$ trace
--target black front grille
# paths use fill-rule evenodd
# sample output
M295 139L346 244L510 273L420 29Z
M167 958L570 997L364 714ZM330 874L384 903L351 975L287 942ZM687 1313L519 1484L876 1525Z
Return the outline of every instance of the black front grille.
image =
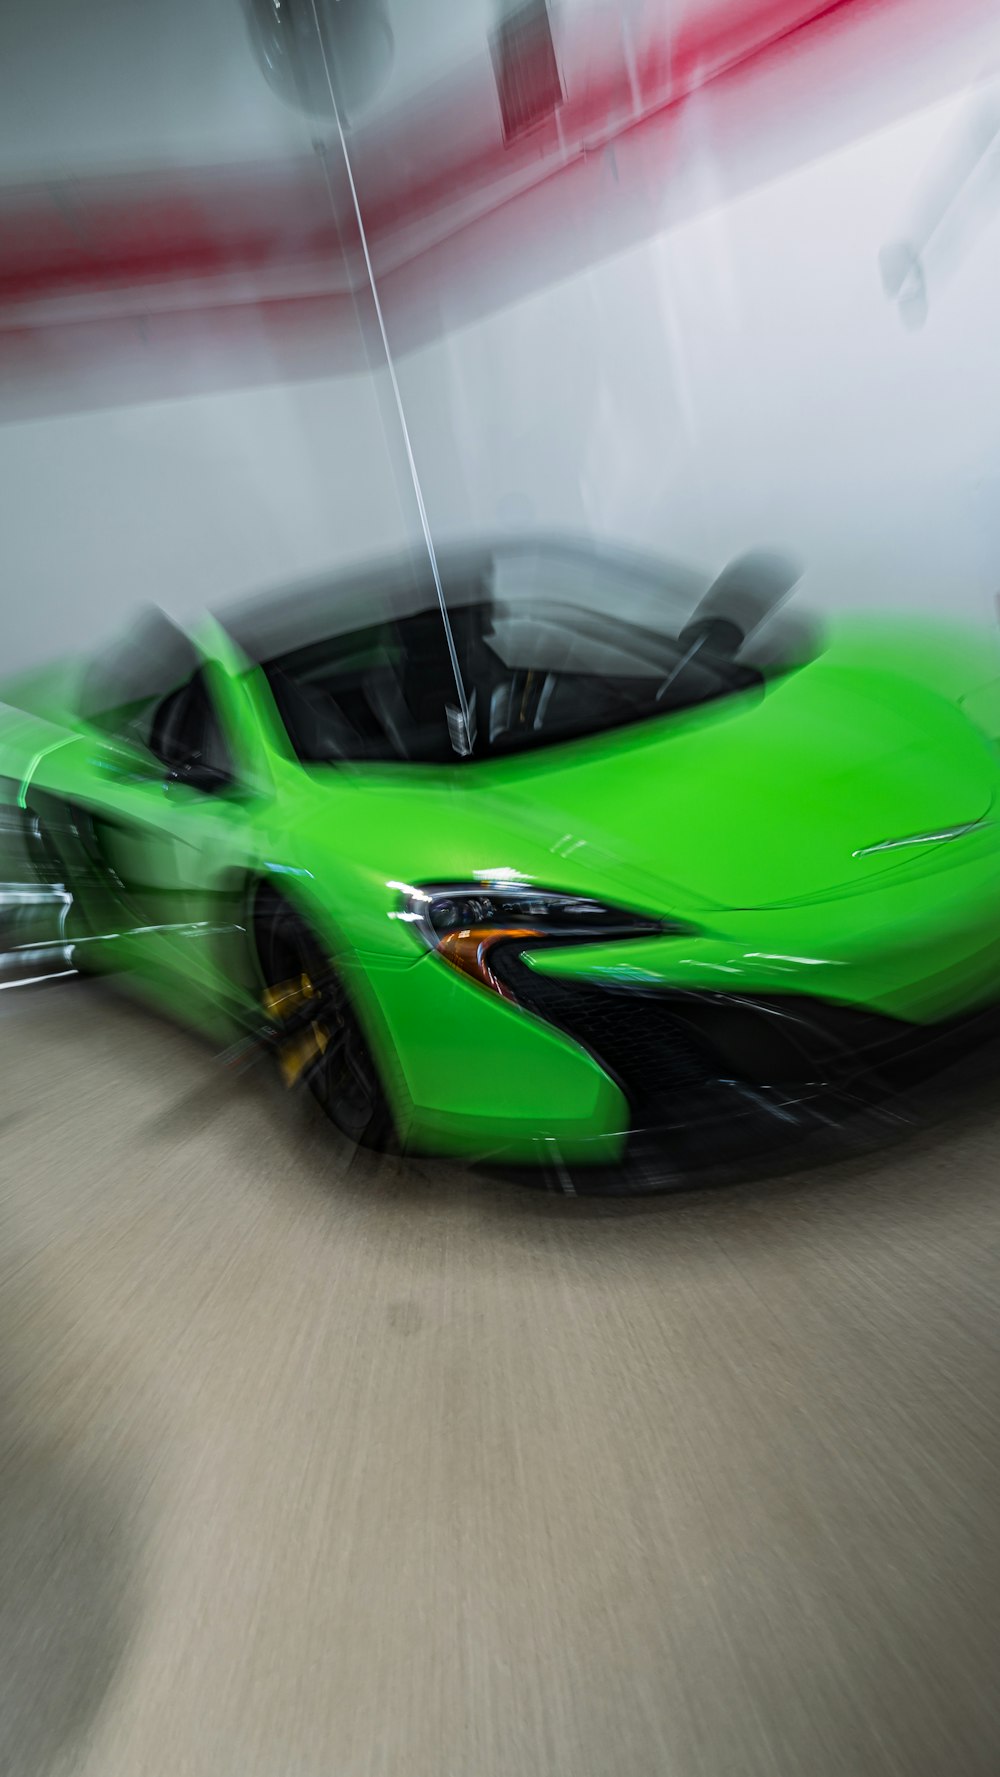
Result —
M576 981L571 982L538 973L513 954L498 959L494 952L493 967L523 1007L567 1033L598 1059L626 1093L634 1112L644 1118L659 1114L705 1086L719 1071L707 1046L677 1019L664 995L598 987Z
M603 986L541 974L512 949L493 952L492 966L521 1006L564 1031L594 1056L625 1092L637 1123L671 1122L715 1112L733 1097L732 1087L798 1095L838 1083L924 1045L924 1033L905 1023L857 1009L794 996L775 996L763 999L723 993Z

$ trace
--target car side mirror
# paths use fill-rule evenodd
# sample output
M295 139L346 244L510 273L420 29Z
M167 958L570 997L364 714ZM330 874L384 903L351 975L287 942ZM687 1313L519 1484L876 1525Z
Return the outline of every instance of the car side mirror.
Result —
M164 787L167 792L177 786L184 786L196 791L209 794L217 792L232 782L231 774L196 757L168 769L164 781Z

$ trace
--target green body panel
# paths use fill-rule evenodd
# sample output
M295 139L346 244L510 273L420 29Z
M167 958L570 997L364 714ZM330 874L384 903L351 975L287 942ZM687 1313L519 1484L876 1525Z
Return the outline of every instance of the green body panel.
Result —
M58 809L84 810L99 824L102 852L124 886L122 892L67 875L94 941L88 957L218 1040L258 1019L260 986L250 932L253 896L262 882L275 884L311 924L348 979L404 1140L416 1150L607 1160L621 1153L629 1106L596 1061L565 1035L448 969L399 918L400 885L464 880L503 869L551 889L584 894L684 923L684 934L534 953L531 966L557 976L717 993L803 994L928 1024L1000 999L1000 646L992 631L858 621L840 625L820 658L756 691L581 741L477 764L302 766L292 757L264 681L211 622L197 636L238 779L217 795L166 784L152 759L74 721L66 668L7 689L0 715L0 773L11 796L44 822ZM869 847L966 826L963 836L880 851Z
M411 970L385 969L369 962L366 973L392 1035L399 1075L386 1078L396 1119L412 1148L458 1154L500 1154L517 1161L541 1160L540 1148L564 1161L599 1160L609 1163L619 1158L630 1116L623 1096L597 1063L553 1028L507 1004L427 955Z

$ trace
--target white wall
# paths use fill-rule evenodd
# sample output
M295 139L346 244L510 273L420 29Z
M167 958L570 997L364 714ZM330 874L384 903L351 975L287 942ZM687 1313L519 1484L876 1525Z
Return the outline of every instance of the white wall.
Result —
M2 672L15 672L57 654L91 646L116 628L138 604L153 601L178 616L366 554L402 546L413 530L405 485L394 471L375 379L358 376L99 410L0 427L0 486L3 490L4 622Z
M802 595L827 606L846 603L986 611L1000 580L1000 349L1000 230L973 214L957 270L945 277L931 254L927 324L908 332L880 286L878 250L904 227L929 166L966 127L965 97L959 97L778 180L405 358L400 377L433 527L442 538L486 527L569 527L652 545L712 567L747 545L770 542L793 548L808 565Z
M40 369L27 343L8 333L0 430L0 495L3 503L0 674L15 673L61 653L96 646L141 604L152 601L179 616L406 542L416 527L412 491L398 467L398 426L386 403L385 375L341 374L277 383L318 362L312 332L270 331L266 316L249 303L224 315L217 332L183 309L167 317L167 342L150 369L144 330L157 336L157 315L106 340L98 328L89 355L70 332L64 364L58 326ZM253 57L239 0L143 4L133 0L45 0L43 7L0 7L0 178L14 182L58 175L206 164L309 153L315 125L272 93ZM363 365L363 302L354 316L337 316L324 366ZM404 51L418 28L414 21L397 34ZM178 373L174 385L163 380L169 351ZM176 398L149 400L165 386Z
M1000 354L993 340L1000 306L1000 229L972 227L950 277L931 255L927 325L908 333L880 287L878 249L905 226L927 170L964 117L960 98L812 164L401 359L397 368L432 527L440 539L485 529L568 528L655 547L709 569L753 543L793 548L808 565L802 596L822 605L869 604L988 613L1000 576ZM4 491L5 653L0 669L14 671L107 632L137 603L153 599L177 614L397 546L417 533L413 501L384 375L333 378L49 417L0 428L0 484Z

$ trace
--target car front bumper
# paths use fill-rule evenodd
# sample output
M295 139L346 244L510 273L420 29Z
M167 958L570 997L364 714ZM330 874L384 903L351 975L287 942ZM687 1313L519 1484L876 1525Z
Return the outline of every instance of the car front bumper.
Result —
M689 935L508 956L501 967L511 999L485 991L429 954L405 968L365 970L382 1036L377 1050L392 1075L389 1090L402 1140L412 1150L527 1163L613 1166L650 1141L692 1156L736 1144L741 1149L850 1116L853 1105L889 1098L898 1085L989 1026L978 1017L1000 1004L1000 827L924 859L923 868L898 872L878 890L785 908L719 914L715 926Z

